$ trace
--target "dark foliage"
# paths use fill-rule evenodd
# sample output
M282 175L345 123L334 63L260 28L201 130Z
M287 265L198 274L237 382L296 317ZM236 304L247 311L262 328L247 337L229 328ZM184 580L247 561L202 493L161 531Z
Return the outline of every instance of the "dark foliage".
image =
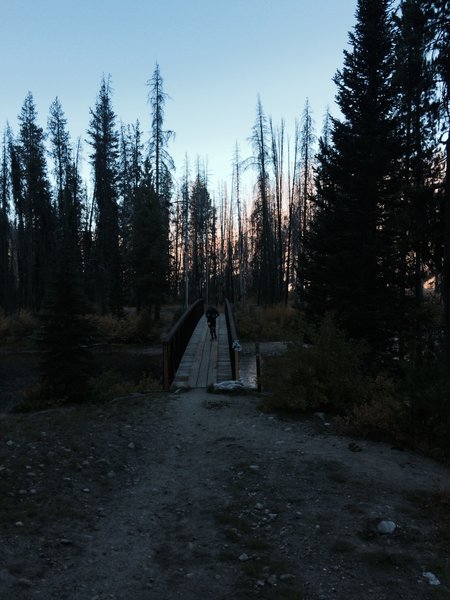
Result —
M95 365L89 347L93 339L93 331L89 322L85 317L88 307L82 291L81 278L71 245L64 245L59 253L44 309L42 313L42 334L41 341L43 353L42 370L42 393L54 401L87 401L89 397L88 381L93 374Z

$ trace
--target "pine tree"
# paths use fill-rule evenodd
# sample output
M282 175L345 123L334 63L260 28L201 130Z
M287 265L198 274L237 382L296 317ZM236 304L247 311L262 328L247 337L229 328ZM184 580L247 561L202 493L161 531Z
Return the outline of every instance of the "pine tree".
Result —
M57 97L50 106L50 114L48 120L48 128L50 136L50 155L53 160L56 183L57 205L59 216L63 213L64 194L64 189L66 184L69 167L71 161L70 150L70 136L67 130L67 121L61 103Z
M55 226L56 221L51 203L50 186L48 179L43 129L37 124L37 113L32 94L29 91L19 116L20 132L17 142L10 138L9 145L11 164L12 191L17 222L17 234L18 238L17 249L19 300L20 306L37 312L41 307L49 280L54 252Z
M403 279L405 311L410 314L409 320L413 319L411 333L416 339L416 358L420 360L423 333L422 328L424 297L423 287L424 279L429 276L434 268L435 245L434 234L437 212L433 189L433 181L435 177L435 161L437 153L436 140L436 99L431 67L428 58L428 51L431 39L429 24L430 13L419 0L404 0L401 5L401 12L396 21L398 29L396 41L396 82L399 93L398 114L401 121L400 133L399 137L402 143L401 152L401 166L402 194L404 206L404 234L402 238L404 267L400 270L399 277ZM408 310L408 298L414 298L414 311Z
M173 131L164 129L164 107L168 96L164 91L163 80L157 63L152 77L147 83L149 90L148 100L152 110L151 135L149 149L149 156L152 168L153 185L162 209L162 223L165 234L165 242L160 259L167 274L167 280L169 279L170 265L170 219L172 188L172 173L175 168L173 160L168 151L168 142L175 136ZM158 303L155 307L156 318L159 318L159 306ZM168 288L168 284L164 288L165 293Z
M88 274L92 300L97 304L103 314L110 312L120 315L122 311L122 268L119 247L118 171L118 147L119 139L115 124L116 117L112 107L111 90L110 81L103 78L95 107L91 112L90 126L88 131L89 143L92 147L91 162L93 168L94 182L94 204L96 211L96 228L94 244L89 259L90 270Z
M119 224L121 243L121 251L123 259L123 275L124 297L129 304L134 303L133 294L134 289L133 270L133 216L143 176L143 151L142 134L138 120L134 126L121 127L119 158L119 191L120 201Z
M394 63L393 56L393 31L388 0L359 0L356 13L357 23L350 37L351 51L344 51L344 67L334 78L337 88L337 100L343 115L343 120L333 119L332 149L322 147L320 170L332 181L332 186L320 188L319 194L326 194L322 210L318 217L312 252L315 264L310 272L311 280L310 302L319 297L323 298L321 310L331 309L337 312L349 333L359 338L367 338L378 352L387 348L398 327L398 292L396 281L399 266L398 239L400 228L397 222L399 209L395 194L398 179L395 172L397 154L395 110L396 93L393 84Z
M10 175L10 170L8 158L7 137L5 132L3 140L0 169L0 308L7 314L11 313L14 309L15 301L14 295L15 288L12 265L12 229L10 219L11 188Z
M190 204L189 223L191 264L190 277L190 296L192 300L205 297L207 286L207 280L208 274L207 269L209 246L209 242L211 230L212 206L211 196L208 190L206 174L200 172L200 167L198 164L196 178L192 186L190 194Z
M442 180L439 192L442 209L442 243L443 263L442 267L445 339L445 359L447 371L450 372L450 180L450 47L450 31L449 4L448 0L424 0L424 8L430 11L429 27L432 37L430 48L434 79L438 90L439 108L439 121L445 164Z
M42 313L42 326L41 345L43 351L41 365L42 391L46 399L61 402L86 402L89 398L89 379L93 376L95 364L88 346L92 339L93 332L90 324L86 317L88 306L83 292L78 260L70 239L60 241L55 265Z
M304 290L305 286L304 275L306 256L306 242L312 221L313 177L314 152L313 147L316 141L311 107L307 98L301 120L299 158L300 158L299 189L298 225L299 229L298 235L299 239L296 269L297 273L296 290L301 305L304 301Z
M142 180L137 191L133 209L131 245L131 261L133 273L134 291L137 310L146 309L151 312L152 307L160 306L166 287L166 272L161 258L165 244L165 238L162 213L158 197L153 185L153 180L149 160L144 161L144 170ZM154 317L158 318L157 312Z

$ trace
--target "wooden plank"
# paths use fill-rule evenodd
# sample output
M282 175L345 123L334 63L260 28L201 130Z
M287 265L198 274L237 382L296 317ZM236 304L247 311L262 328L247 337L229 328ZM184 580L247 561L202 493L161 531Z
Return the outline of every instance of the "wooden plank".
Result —
M192 359L191 366L191 370L188 383L190 387L194 388L197 387L205 387L207 386L201 385L200 376L201 369L203 362L207 329L204 319L200 319L199 323L196 329L197 330L197 336L195 348Z
M215 383L217 383L217 374L218 352L218 340L213 340L215 341L210 340L210 361L209 366L206 383L206 387ZM216 330L218 333L219 324L217 321Z
M217 340L211 341L207 323L205 318L201 318L192 336L181 362L174 379L173 387L205 388L217 382L231 379L231 368L229 356L226 324L224 315L220 315L217 321Z

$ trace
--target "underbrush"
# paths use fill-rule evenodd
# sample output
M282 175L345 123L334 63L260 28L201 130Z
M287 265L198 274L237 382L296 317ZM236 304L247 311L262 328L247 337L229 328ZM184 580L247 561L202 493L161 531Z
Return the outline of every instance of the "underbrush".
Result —
M16 411L24 412L44 410L55 406L103 401L118 396L161 389L161 355L148 354L135 348L129 349L127 345L146 345L159 346L162 331L170 328L178 306L168 306L162 308L160 320L155 321L147 310L136 313L130 309L122 319L112 316L89 315L85 318L77 320L66 314L56 314L52 321L45 313L40 320L24 310L8 318L0 315L0 340L8 344L7 351L20 352L20 367L15 368L10 379L4 380L3 392L8 399L14 393L14 402L9 401ZM27 338L26 350L32 349L29 362L22 341ZM17 373L23 373L22 388L17 383Z
M21 310L10 316L5 316L3 312L0 312L0 343L4 344L21 341L24 338L33 334L38 325L38 321L29 311Z
M303 314L297 309L291 306L277 305L272 307L264 308L251 304L236 305L233 312L235 320L237 332L241 341L287 341L298 340L304 326Z
M106 371L99 376L92 379L90 383L92 399L96 402L105 402L113 398L130 395L136 393L147 393L162 390L161 382L151 374L144 374L137 383L125 380L117 372L111 371Z
M305 412L319 410L338 412L360 404L367 400L370 392L369 380L363 373L361 368L364 352L363 346L347 342L343 334L335 324L330 316L327 316L318 328L310 328L308 334L310 343L306 344L298 340L296 345L291 345L285 355L265 359L262 382L265 388L276 390L269 398L268 402L272 408Z
M40 382L24 391L21 402L16 405L13 412L18 413L23 413L49 409L65 405L87 403L103 403L119 397L140 393L144 394L162 390L161 382L151 374L143 374L138 383L125 379L117 371L105 371L99 375L91 378L86 387L86 391L83 397L69 399L56 393L52 387Z
M450 460L450 379L437 359L430 363L420 366L408 364L399 367L395 377L382 373L374 373L368 370L368 355L364 345L350 341L328 315L318 327L308 329L308 345L300 341L290 345L285 355L265 358L262 373L262 383L268 394L262 405L263 410L275 410L307 414L316 411L325 411L331 415L336 429L343 434L411 447L444 460Z
M138 313L129 314L121 319L113 315L91 315L88 317L90 322L95 329L98 342L107 344L118 343L116 344L137 343L153 343L159 341L160 335L160 323L153 320L149 312L145 310Z

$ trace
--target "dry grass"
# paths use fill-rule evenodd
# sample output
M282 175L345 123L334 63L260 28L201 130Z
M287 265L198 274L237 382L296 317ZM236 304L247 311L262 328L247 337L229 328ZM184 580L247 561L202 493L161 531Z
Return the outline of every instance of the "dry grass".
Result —
M301 312L291 306L278 305L266 308L259 307L253 304L236 305L234 312L235 321L239 339L243 341L286 341L297 340L302 336L303 322L303 317Z
M38 326L38 321L29 311L21 310L20 311L10 316L6 316L2 313L0 313L0 344L7 344L19 341L28 336L34 333L34 332Z

